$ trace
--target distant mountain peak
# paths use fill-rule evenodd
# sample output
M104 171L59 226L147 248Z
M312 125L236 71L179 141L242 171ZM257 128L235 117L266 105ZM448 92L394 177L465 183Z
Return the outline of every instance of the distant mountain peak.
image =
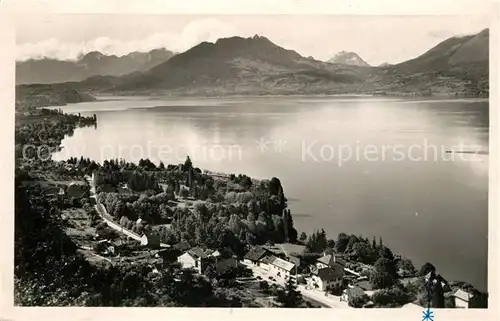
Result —
M334 57L327 61L330 63L333 63L346 65L359 66L366 66L366 67L370 66L367 62L362 59L358 54L354 52L340 51Z
M82 60L96 59L98 60L106 56L106 55L98 51L92 51L84 55L81 59Z

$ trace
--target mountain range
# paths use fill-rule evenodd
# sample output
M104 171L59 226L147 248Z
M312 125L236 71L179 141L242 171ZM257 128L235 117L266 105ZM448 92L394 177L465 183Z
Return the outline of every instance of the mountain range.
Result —
M489 43L489 29L478 34L447 39L420 56L400 64L371 67L355 53L342 52L328 62L322 62L276 45L265 37L257 35L249 38L236 37L222 38L213 43L203 42L182 53L174 55L166 50L156 59L136 59L140 54L131 54L123 57L107 56L97 53L90 53L76 62L72 62L71 66L87 65L86 71L65 79L60 71L50 76L59 80L44 82L71 82L65 85L94 94L122 94L201 95L212 96L236 94L242 95L289 94L364 94L368 93L389 94L459 94L484 95L488 93ZM17 73L30 76L25 66ZM130 63L119 63L115 61L127 58ZM37 72L40 77L44 74Z
M135 72L146 71L166 61L174 55L174 53L165 49L156 49L149 52L133 52L123 56L110 55L106 55L96 51L90 52L75 61L66 61L47 58L41 59L32 59L20 62L16 62L16 84L27 84L36 83L40 84L55 83L59 83L71 81L81 81L93 76L119 76Z

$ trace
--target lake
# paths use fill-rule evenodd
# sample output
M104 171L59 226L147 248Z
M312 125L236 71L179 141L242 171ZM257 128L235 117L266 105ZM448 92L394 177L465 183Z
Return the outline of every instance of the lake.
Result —
M488 200L488 165L489 117L487 100L422 100L362 97L296 97L169 99L141 97L113 97L90 103L72 104L61 108L66 112L97 114L97 127L81 128L62 142L63 149L52 157L57 160L83 156L100 162L108 158L124 158L130 161L146 158L167 164L184 162L186 155L190 156L195 166L219 172L242 173L258 178L277 177L281 180L297 230L308 233L323 228L333 239L340 232L379 238L395 252L412 259L417 269L425 262L431 262L446 279L468 281L483 291L487 289ZM446 153L447 150L479 151L483 154Z

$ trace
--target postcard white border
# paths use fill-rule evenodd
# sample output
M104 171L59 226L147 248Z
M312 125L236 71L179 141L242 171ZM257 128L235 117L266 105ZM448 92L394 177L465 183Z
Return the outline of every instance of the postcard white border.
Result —
M497 227L498 223L499 176L498 165L500 160L498 156L499 92L499 22L500 6L498 1L466 0L355 0L351 1L325 0L276 0L272 1L244 0L184 0L180 1L142 0L49 0L2 0L0 4L0 106L2 113L0 130L1 150L0 168L1 174L0 193L3 207L0 219L0 234L2 238L0 245L0 320L102 320L180 320L200 319L204 321L225 319L254 320L259 318L297 320L313 319L318 320L421 320L423 311L400 309L239 309L149 308L29 308L13 307L13 281L14 199L13 190L14 168L14 98L15 38L14 21L38 13L92 13L139 14L293 14L378 15L480 15L487 14L491 17L490 38L490 158L489 222L488 276L489 310L435 310L435 320L498 320L500 315L498 272L499 264Z

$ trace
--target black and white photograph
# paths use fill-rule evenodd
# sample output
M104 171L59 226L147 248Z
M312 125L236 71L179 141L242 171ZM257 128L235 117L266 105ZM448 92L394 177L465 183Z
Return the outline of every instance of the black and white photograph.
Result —
M451 15L362 15L320 14L275 14L30 13L15 19L15 100L14 167L13 258L13 306L18 307L290 308L313 309L407 309L414 319L434 321L440 309L486 309L492 304L488 249L490 172L490 47L491 15L465 12Z

